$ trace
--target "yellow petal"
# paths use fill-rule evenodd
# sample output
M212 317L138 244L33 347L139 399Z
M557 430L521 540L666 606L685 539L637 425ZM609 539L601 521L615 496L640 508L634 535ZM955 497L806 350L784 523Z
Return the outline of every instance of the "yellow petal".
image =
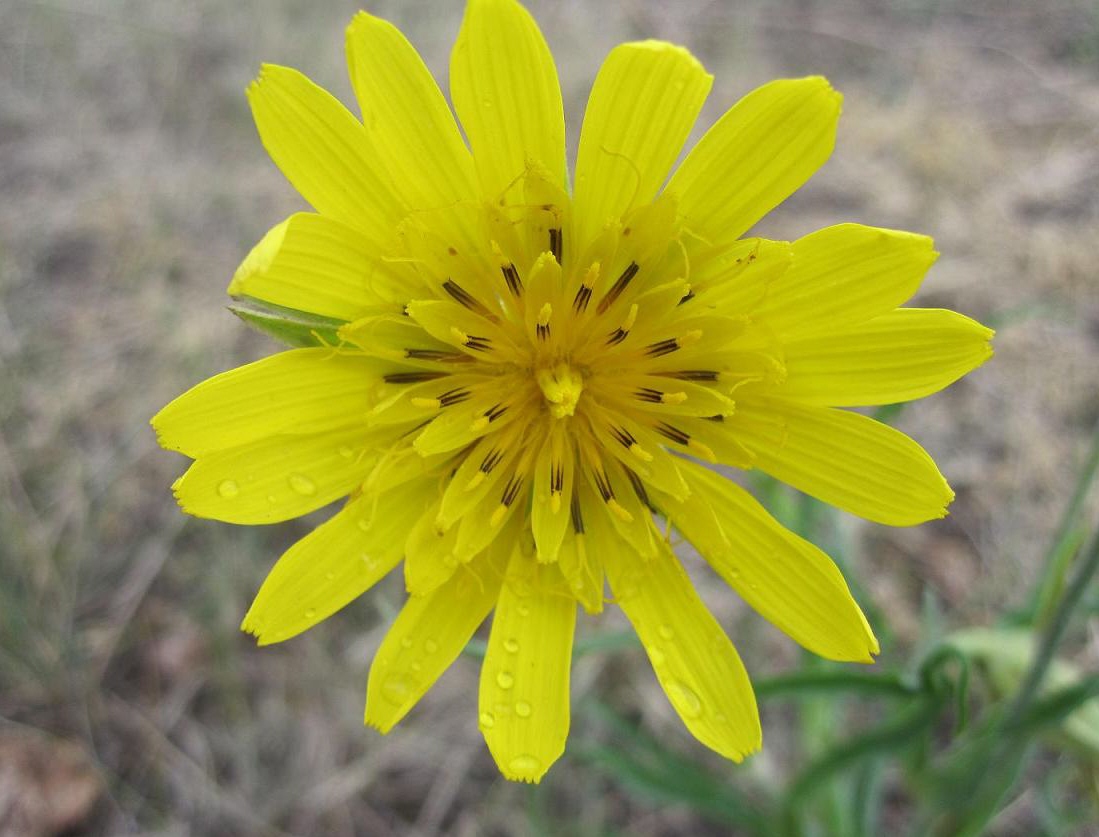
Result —
M457 536L457 526L445 531L437 522L440 504L437 500L418 514L414 523L409 529L404 549L406 556L404 568L406 588L410 595L421 596L431 594L450 579L457 569L458 561L452 554Z
M985 362L993 354L989 342L994 332L975 321L953 311L938 309L897 309L850 328L803 339L793 338L785 347L787 378L779 391L782 397L812 404L838 406L876 405L910 401L941 390Z
M926 272L937 257L932 240L926 236L853 224L842 224L817 231L793 242L793 264L779 279L772 283L764 300L753 312L753 316L781 335L796 339L833 331L868 320L892 310L910 298L918 288Z
M581 249L598 234L608 220L619 218L631 209L652 201L686 140L711 85L713 79L686 49L656 40L618 45L607 57L596 78L583 121L577 159L574 208L576 249Z
M557 556L557 565L567 582L571 593L589 614L597 614L603 612L604 598L604 573L602 563L589 547L594 540L570 527L567 531ZM616 541L611 541L611 548L620 548ZM612 539L614 534L610 532Z
M242 624L242 629L256 636L260 645L281 642L319 623L370 588L393 568L403 555L403 533L412 525L425 485L421 482L403 485L377 497L361 495L283 554L265 580Z
M663 508L675 525L726 582L758 612L810 651L832 660L869 662L880 647L835 563L817 547L785 529L742 488L721 475L693 462L683 462L680 467L693 492L685 502L666 501Z
M347 28L346 45L350 76L369 136L392 180L396 193L413 209L440 207L474 199L477 192L472 158L462 139L450 109L437 85L415 49L391 23L360 11Z
M458 655L491 610L499 593L504 563L490 555L482 561L461 569L444 585L430 595L410 597L386 635L375 656L368 678L365 723L385 734L413 707Z
M151 422L163 447L195 457L282 433L316 432L348 423L365 414L371 407L370 393L380 378L379 362L356 354L336 353L327 348L306 348L286 351L217 375L195 386L175 399L154 416Z
M753 689L735 648L694 590L689 577L664 541L657 556L645 562L625 551L611 551L603 556L613 594L642 641L659 682L685 725L700 742L735 762L761 747L761 730Z
M273 523L303 515L348 494L362 482L374 461L377 441L362 424L316 434L272 436L237 447L201 456L173 486L177 500L185 511L196 516L243 524Z
M483 194L489 201L498 201L525 171L529 160L548 170L553 183L564 189L566 181L564 119L561 93L553 58L532 16L518 3L511 0L475 0L469 1L450 63L451 96L470 143Z
M575 457L570 439L559 421L552 429L548 439L542 446L536 460L531 511L531 526L538 560L546 563L555 561L570 524L570 500L572 496L575 470Z
M832 153L842 98L822 77L772 81L745 96L711 127L672 176L666 190L679 196L683 223L690 237L718 249L735 241L768 212L784 200L810 178Z
M731 433L755 455L755 466L780 480L823 501L870 520L889 525L906 526L946 516L946 507L955 496L926 451L905 434L860 414L836 409L801 405L781 399L739 398L736 413L725 421Z
M384 232L403 216L404 211L393 190L387 175L382 169L363 125L337 100L296 70L266 63L247 92L261 140L272 159L303 197L319 212L355 227L372 242L382 242Z
M537 783L563 752L569 727L569 680L577 603L566 591L564 579L554 565L538 565L532 557L516 547L495 610L486 656L482 669L479 694L480 728L500 771L510 780Z
M363 317L372 307L391 303L404 278L391 263L382 261L366 239L355 230L334 219L310 213L297 213L271 229L251 251L236 272L228 289L230 296L245 296L298 310L349 321Z

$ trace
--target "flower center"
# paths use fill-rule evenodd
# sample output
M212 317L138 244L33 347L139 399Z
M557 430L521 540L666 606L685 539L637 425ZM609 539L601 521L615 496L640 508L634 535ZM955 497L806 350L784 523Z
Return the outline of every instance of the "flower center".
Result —
M576 407L583 389L583 377L579 370L565 362L560 362L553 366L536 370L536 378L552 415L559 419L574 415Z

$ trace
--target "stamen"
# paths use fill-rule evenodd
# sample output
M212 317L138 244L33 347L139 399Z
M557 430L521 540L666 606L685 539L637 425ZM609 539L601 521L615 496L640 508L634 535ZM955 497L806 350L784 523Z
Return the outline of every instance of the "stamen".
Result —
M574 299L573 308L576 313L583 313L586 309L592 295L592 290L597 283L600 272L600 262L597 261L592 263L586 271L580 287Z
M584 534L585 530L579 496L574 490L570 504L570 514L574 532L578 535Z
M649 345L645 350L647 354L653 357L659 357L673 352L679 349L679 344L675 338L669 338Z
M626 448L636 457L644 462L651 462L653 458L652 454L645 450L632 435L628 430L620 427L612 427L611 432L615 439Z
M550 334L550 321L552 314L552 308L551 304L547 302L542 305L537 318L536 330L538 339L542 341L547 340Z
M560 264L561 263L563 240L561 228L549 228L549 248L555 259Z
M487 352L492 350L492 346L490 338L473 335L468 335L453 325L450 330L451 335L455 340L468 348L478 351Z
M636 319L638 312L638 304L632 304L626 317L622 324L613 332L608 336L607 345L616 345L624 340L628 335Z
M501 497L501 503L505 506L510 506L518 496L524 482L524 478L520 475L516 474L511 477Z
M601 314L605 312L623 292L630 282L637 274L639 270L639 265L632 260L615 283L599 303L597 313Z
M487 475L499 464L503 457L503 452L498 448L494 448L483 459L479 469L469 481L465 487L465 491L472 491L483 482Z
M471 397L471 393L469 389L465 388L459 388L450 390L438 397L439 404L444 407L452 405L467 400Z
M406 372L402 373L394 373L383 376L383 380L388 383L395 384L418 383L446 377L449 373L445 372Z
M523 286L518 272L513 264L508 263L500 267L506 283L513 294L517 297L521 296L523 291Z
M661 422L655 426L656 431L673 441L684 446L689 446L691 439L690 434L664 422Z
M490 312L478 301L463 288L455 282L449 278L443 283L442 287L453 299L466 308L488 316L492 316Z
M717 371L703 370L682 370L662 373L666 376L682 380L717 382L719 374Z
M563 464L556 462L552 465L550 479L550 504L552 513L557 514L560 510L564 479L564 471Z
M581 284L574 299L573 306L575 312L580 313L585 311L592 295L592 288L585 284Z
M403 355L407 358L412 359L442 362L472 362L470 357L459 352L450 352L438 350L418 349L406 349Z
M669 354L695 342L701 339L702 335L701 330L691 330L676 338L671 338L656 342L646 347L646 353L653 357L658 357Z
M601 467L595 467L592 472L599 492L603 500L606 502L614 498L613 489L605 472Z
M643 504L648 508L655 513L656 511L648 495L643 482L639 476L629 468L625 468L626 473L635 493Z

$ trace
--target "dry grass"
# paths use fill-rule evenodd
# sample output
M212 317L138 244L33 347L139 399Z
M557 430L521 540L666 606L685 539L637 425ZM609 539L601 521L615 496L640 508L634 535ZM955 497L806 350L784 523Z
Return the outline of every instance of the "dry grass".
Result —
M236 264L262 232L300 205L255 138L242 91L262 59L297 66L350 102L341 46L352 3L130 0L12 1L0 5L0 490L0 750L84 756L62 801L97 785L101 793L67 820L19 812L21 794L49 791L33 768L0 770L0 828L89 833L304 834L522 834L543 829L580 834L720 833L693 811L638 801L569 755L537 791L500 781L475 729L476 663L462 659L395 734L383 739L359 724L368 661L402 595L396 580L302 638L274 649L257 650L236 626L268 566L309 523L246 529L183 518L167 489L185 461L156 449L147 417L182 389L214 372L271 351L224 310L223 289ZM852 220L931 233L943 254L916 303L954 307L1000 327L995 361L950 391L906 410L900 423L930 448L959 495L949 520L898 532L844 521L856 549L848 562L905 649L920 640L919 603L930 592L942 603L949 625L982 624L1021 602L1067 497L1089 428L1099 419L1099 237L1099 11L1087 0L1024 2L728 2L632 0L604 3L530 2L558 58L574 143L589 83L603 54L622 39L656 36L688 44L717 76L704 124L756 83L772 77L824 72L847 97L836 155L816 180L765 223L764 233L788 239L830 222ZM575 741L612 736L582 704L598 694L697 761L712 762L675 722L637 652L584 657L575 670ZM708 599L737 636L750 671L771 675L795 664L790 644L706 579ZM387 1L372 9L400 24L441 77L461 5ZM758 780L787 773L789 756L774 716L775 743L745 769ZM1078 658L1093 668L1099 659L1095 629ZM1003 823L1003 834L1027 831L1026 810Z

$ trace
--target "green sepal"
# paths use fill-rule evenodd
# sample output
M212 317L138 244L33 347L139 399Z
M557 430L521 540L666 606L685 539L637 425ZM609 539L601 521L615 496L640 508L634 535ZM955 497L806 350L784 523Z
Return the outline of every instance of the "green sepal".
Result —
M248 325L283 343L295 348L338 345L341 341L337 333L339 328L347 323L343 320L319 315L277 305L246 296L235 297L227 308Z

